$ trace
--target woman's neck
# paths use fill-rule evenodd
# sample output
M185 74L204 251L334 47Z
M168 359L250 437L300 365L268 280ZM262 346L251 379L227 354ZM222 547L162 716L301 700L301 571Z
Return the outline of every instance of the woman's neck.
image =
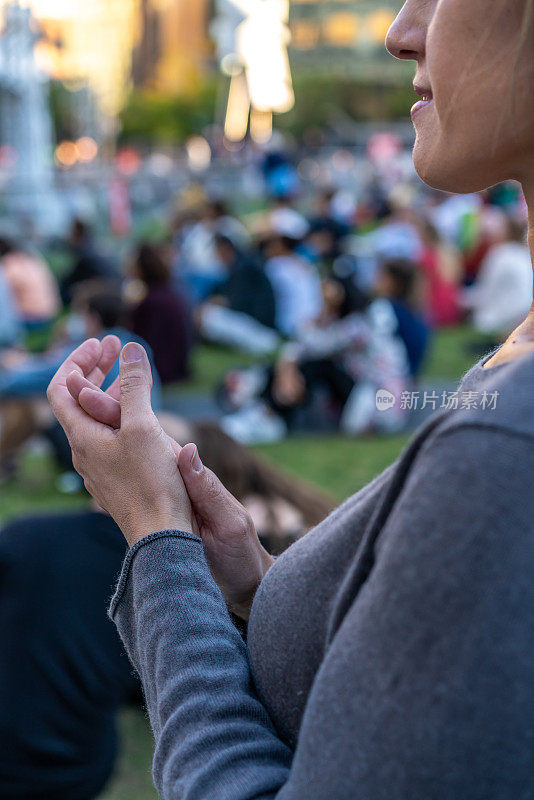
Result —
M490 367L510 361L521 356L534 349L534 301L524 321L512 332L498 352L486 363L484 367ZM528 239L531 255L531 260L534 266L534 175L533 180L523 183L523 188L528 208Z

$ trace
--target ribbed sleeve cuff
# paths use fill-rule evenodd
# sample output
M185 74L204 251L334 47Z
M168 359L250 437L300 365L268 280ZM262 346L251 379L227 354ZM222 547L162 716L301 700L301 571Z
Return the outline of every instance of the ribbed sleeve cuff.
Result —
M131 567L136 556L142 548L150 545L154 542L166 538L175 538L189 541L196 546L203 548L202 540L194 534L175 530L165 530L148 535L140 540L129 549L122 566L121 572L116 589L111 601L108 612L109 617L113 620L118 607L125 592L130 573Z

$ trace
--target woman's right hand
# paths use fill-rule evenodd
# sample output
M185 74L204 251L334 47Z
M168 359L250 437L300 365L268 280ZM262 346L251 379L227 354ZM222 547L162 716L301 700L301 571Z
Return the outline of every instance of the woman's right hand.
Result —
M261 581L274 560L261 544L250 515L244 507L223 485L214 473L202 464L195 444L189 444L177 452L179 469L192 505L210 570L223 595L230 610L242 619L248 620L255 593Z

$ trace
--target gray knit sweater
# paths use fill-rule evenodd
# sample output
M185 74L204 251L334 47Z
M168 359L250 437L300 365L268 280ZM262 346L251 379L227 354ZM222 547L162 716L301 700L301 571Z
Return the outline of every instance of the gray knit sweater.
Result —
M277 559L256 592L245 645L210 574L200 539L171 530L150 535L129 551L110 611L144 686L148 710L155 737L154 779L163 800L514 800L534 800L534 352L508 364L485 370L477 364L462 382L458 408L439 412L418 432L397 462Z

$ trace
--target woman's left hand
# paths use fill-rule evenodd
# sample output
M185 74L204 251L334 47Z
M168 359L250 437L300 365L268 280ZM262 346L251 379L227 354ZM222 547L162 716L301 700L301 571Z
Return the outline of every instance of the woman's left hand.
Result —
M126 344L120 355L120 429L96 421L83 410L84 393L95 391L89 385L99 386L119 354L121 341L111 336L100 342L95 339L88 340L75 350L59 369L48 388L47 395L55 414L66 433L72 450L74 466L83 478L86 487L96 500L116 521L130 546L151 533L170 528L192 533L195 528L190 502L177 465L177 454L170 439L165 434L151 408L150 397L152 382L150 365L144 349L135 343ZM73 381L86 383L77 402L69 391L68 384Z

